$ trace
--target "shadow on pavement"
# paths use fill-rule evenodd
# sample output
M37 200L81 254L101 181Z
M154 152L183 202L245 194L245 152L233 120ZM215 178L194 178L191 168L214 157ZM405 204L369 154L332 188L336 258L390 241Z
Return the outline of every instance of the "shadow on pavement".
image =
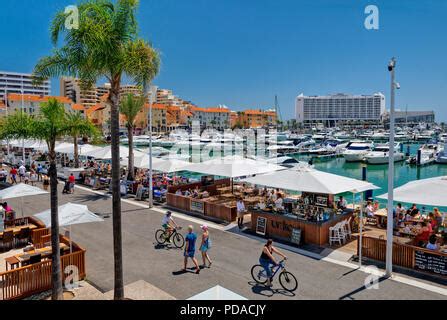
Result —
M261 295L267 297L272 297L276 294L280 294L284 296L291 297L297 296L295 294L295 293L282 289L274 289L273 287L269 287L265 285L259 284L255 282L249 280L248 284L252 286L252 292L255 294Z
M355 298L351 296L354 295L363 291L366 290L371 289L364 285L340 297L339 300L355 300ZM386 277L381 277L377 279L377 284L383 281L389 279Z

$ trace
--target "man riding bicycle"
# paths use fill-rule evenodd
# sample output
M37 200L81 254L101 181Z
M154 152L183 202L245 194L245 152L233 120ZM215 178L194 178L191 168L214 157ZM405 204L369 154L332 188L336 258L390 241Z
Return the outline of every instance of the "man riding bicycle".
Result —
M171 216L172 215L171 211L167 211L162 220L162 225L163 229L167 232L167 237L165 238L169 239L169 238L174 230L174 229L178 228L178 226L175 222Z
M261 255L259 259L259 263L261 264L265 271L267 276L267 281L266 285L270 287L272 286L271 282L272 274L271 265L276 266L277 266L277 263L273 255L273 253L275 253L283 257L284 260L288 259L287 258L283 253L274 247L273 248L273 243L272 239L268 239L267 243L264 246Z

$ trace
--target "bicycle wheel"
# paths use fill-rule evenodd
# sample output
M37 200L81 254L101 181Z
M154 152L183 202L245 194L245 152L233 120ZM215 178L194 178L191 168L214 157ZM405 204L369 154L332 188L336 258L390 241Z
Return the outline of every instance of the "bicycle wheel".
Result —
M267 276L263 266L259 265L254 265L251 269L251 274L253 279L256 283L263 284L267 282Z
M287 291L292 292L296 290L298 286L298 282L295 276L291 273L287 271L282 271L279 276L279 281L282 287Z
M156 241L160 244L164 244L166 241L166 234L165 230L159 229L158 229L155 234Z
M174 245L178 248L182 248L184 245L184 241L185 241L183 236L181 234L177 233L174 235L173 236L173 241Z

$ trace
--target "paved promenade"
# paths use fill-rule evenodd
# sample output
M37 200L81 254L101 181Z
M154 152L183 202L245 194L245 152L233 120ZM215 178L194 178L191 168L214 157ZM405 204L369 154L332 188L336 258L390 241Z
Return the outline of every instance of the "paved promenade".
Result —
M156 245L154 234L161 224L162 213L141 207L144 203L140 202L136 205L123 200L122 205L124 271L125 284L129 285L142 280L178 299L186 299L218 284L249 299L419 299L447 299L445 295L393 280L383 280L379 282L379 289L365 289L364 282L367 274L358 270L291 252L285 251L288 257L287 269L297 276L300 286L295 295L282 291L278 279L274 280L272 290L254 284L250 274L250 267L257 262L263 243L262 239L248 237L244 235L217 229L210 229L210 235L214 243L210 253L214 262L211 268L204 268L199 275L189 272L185 273L181 272L183 258L181 250ZM111 198L78 188L73 195L63 195L61 192L63 184L59 184L59 204L70 202L88 205L90 210L104 217L105 222L72 226L72 235L74 240L87 249L87 268L88 282L104 293L113 289L113 240L112 235ZM23 207L27 216L49 208L49 194L24 198ZM176 222L185 228L191 223L199 234L199 224L176 217ZM20 217L20 200L8 202L16 209ZM200 254L196 254L201 264Z

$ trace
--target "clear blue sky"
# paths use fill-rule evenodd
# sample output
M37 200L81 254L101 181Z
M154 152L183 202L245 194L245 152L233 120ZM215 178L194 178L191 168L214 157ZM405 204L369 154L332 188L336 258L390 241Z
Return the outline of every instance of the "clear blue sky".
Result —
M397 80L402 84L396 99L397 108L422 109L435 109L438 121L447 121L447 31L447 0L366 1L359 0L142 0L138 15L141 36L152 43L162 54L162 70L154 82L161 87L173 89L180 97L191 100L201 106L225 104L236 110L271 106L277 93L283 119L294 117L294 97L300 93L310 95L342 92L360 94L367 94L380 91L389 97L389 76L385 66L392 55L398 58ZM49 38L49 23L56 10L74 3L78 0L2 0L0 4L0 70L30 72L39 57L49 53L52 47ZM364 26L364 8L369 4L377 5L380 11L380 30L366 30ZM53 79L53 94L59 94L58 81Z

